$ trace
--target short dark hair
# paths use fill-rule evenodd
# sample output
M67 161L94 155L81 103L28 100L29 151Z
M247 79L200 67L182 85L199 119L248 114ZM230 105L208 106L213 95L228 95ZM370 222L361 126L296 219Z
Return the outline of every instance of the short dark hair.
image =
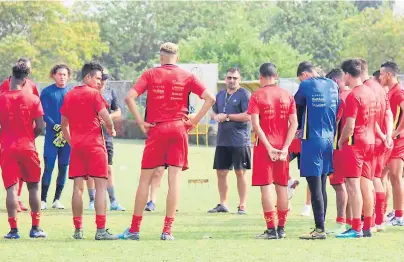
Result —
M21 63L19 62L26 63L31 61L27 58L25 57L20 57L17 61L17 63Z
M399 72L399 68L396 62L392 61L387 61L385 62L380 66L386 68L388 72L392 73L393 76L396 76Z
M313 72L313 64L311 62L307 61L304 61L300 63L297 70L297 74L298 78L303 72L311 72L309 73Z
M361 73L361 61L358 59L347 59L342 63L341 68L344 72L349 74L353 77L359 77Z
M30 74L31 70L26 64L27 63L19 62L15 64L12 69L12 75L15 79L19 80L23 80Z
M89 62L83 65L81 72L82 79L84 79L89 73L92 77L98 71L103 72L103 67L100 63L93 61L91 62Z
M268 62L261 65L259 71L261 76L264 77L273 77L277 75L277 70L276 65L270 62Z
M380 76L380 70L378 70L374 72L373 75L374 77L379 78Z
M333 69L328 73L327 74L325 77L333 80L339 79L343 77L344 73L340 68L335 68Z
M228 69L227 72L228 74L229 72L232 73L238 72L240 75L241 77L241 70L238 68L236 67L232 67Z
M361 72L364 72L368 70L368 65L366 61L367 60L365 60L361 58L357 59L360 61L361 65Z
M59 69L66 69L68 71L68 75L70 78L71 74L71 69L65 64L57 64L51 69L50 74L50 78L51 78L56 74Z

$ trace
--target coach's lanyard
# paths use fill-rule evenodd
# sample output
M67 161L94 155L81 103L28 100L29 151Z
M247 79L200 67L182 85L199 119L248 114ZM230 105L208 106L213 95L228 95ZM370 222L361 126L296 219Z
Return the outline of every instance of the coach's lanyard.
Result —
M225 97L225 103L223 111L223 113L226 113L226 109L228 101L230 100L233 95L233 94L237 92L237 89L235 92L228 97L228 93L226 90Z

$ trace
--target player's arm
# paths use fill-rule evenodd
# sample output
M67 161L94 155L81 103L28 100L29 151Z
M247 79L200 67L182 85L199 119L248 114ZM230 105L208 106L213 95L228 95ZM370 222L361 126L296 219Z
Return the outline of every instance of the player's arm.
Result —
M45 92L43 92L40 97L40 98L44 112L44 116L43 118L46 124L54 129L55 129L55 123L51 117L49 115L49 110L50 110L48 101L49 97L50 96L47 96Z
M190 121L190 122L193 126L198 124L200 121L207 113L212 107L216 100L214 96L207 90L204 90L201 96L200 96L204 101L204 102L201 108L194 118L191 120Z
M396 138L397 136L403 132L404 132L404 117L401 117L399 124L396 129L392 132L392 138ZM404 102L403 100L400 104L401 111L403 111L404 109Z
M111 117L107 109L105 107L98 111L98 114L101 118L102 119L107 130L110 135L114 136L116 135L116 131L115 131L113 122Z
M256 134L260 142L263 143L266 148L267 148L268 152L273 148L271 144L269 142L267 138L260 125L259 120L259 114L253 114L255 113L251 114L251 120L254 133Z
M34 118L34 121L35 125L34 130L35 138L39 136L43 131L44 127L44 123L43 118L41 115L40 117Z
M351 117L348 117L346 120L345 126L344 126L342 131L341 136L338 143L339 143L339 148L341 148L343 144L347 141L349 137L353 135L354 130L355 126L355 118Z
M376 123L376 127L375 129L377 137L378 137L384 142L385 142L387 135L382 132L380 127L378 123Z
M128 107L130 111L134 117L137 124L141 126L141 125L145 123L140 114L138 111L136 102L135 101L136 99L139 95L135 89L130 89L125 99L125 102Z
M122 117L122 112L118 102L118 97L115 90L113 89L112 88L112 92L111 109L112 113L111 111L110 118L111 116L112 120L116 120Z
M298 129L299 131L302 127L302 125L303 115L305 110L306 104L306 98L304 94L304 88L302 84L303 83L301 83L298 90L294 96L296 106L296 110L298 125Z
M69 128L69 123L68 118L62 115L61 118L61 127L64 139L65 139L67 143L71 145L71 138Z
M216 102L215 102L212 107L211 118L212 119L218 122L220 122L220 121L217 116L218 116L219 111L217 102ZM220 94L217 94L216 97L216 101L218 100L218 95Z
M249 114L247 113L248 105L250 98L250 93L248 93L246 92L245 96L241 101L241 109L242 113L234 114L229 114L229 117L230 121L241 122L247 122L251 120L251 118Z

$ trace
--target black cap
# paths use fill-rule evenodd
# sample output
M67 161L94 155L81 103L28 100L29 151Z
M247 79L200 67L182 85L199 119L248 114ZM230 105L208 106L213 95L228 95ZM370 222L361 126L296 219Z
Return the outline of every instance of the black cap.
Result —
M109 75L105 73L103 73L102 76L102 80L104 81L108 79L109 79Z

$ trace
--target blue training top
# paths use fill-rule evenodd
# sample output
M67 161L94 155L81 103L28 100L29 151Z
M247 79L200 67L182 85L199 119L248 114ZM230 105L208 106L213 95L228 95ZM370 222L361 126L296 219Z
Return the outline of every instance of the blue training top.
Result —
M336 119L339 103L339 96L338 87L336 83L330 79L319 77L308 79L300 83L299 89L295 95L299 125L299 129L301 129L301 139L306 140L317 139L321 138L326 139L333 139L336 128Z

